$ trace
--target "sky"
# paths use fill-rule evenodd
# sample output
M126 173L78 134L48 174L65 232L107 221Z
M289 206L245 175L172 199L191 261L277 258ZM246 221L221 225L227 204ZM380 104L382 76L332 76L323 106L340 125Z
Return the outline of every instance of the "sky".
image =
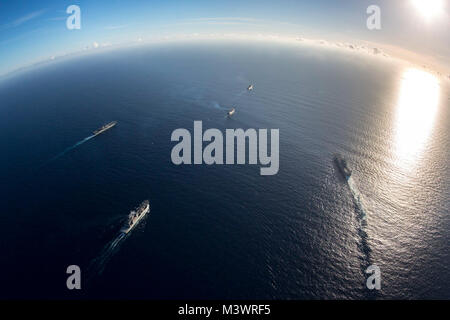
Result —
M245 34L249 35L272 34L307 37L332 41L367 41L415 53L449 68L450 46L450 0L291 0L224 0L220 1L210 0L95 0L87 1L43 0L39 1L19 0L0 0L0 76L22 67L59 56L107 45L117 45L139 41L145 41L164 36L175 36L181 38L187 35ZM369 15L365 11L370 4L380 6L381 30L369 30L365 24ZM66 26L66 20L71 15L65 12L70 5L79 5L81 12L81 30L69 30ZM432 11L434 4L437 9Z

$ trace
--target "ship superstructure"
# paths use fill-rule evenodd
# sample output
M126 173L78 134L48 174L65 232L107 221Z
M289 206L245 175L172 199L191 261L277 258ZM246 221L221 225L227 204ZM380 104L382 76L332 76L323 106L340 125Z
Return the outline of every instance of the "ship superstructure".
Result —
M126 234L130 232L141 220L148 212L149 214L150 208L149 201L145 199L138 207L131 211L128 217L128 219L120 230L120 232Z
M229 117L233 115L235 112L235 108L233 108L228 112L227 113L227 114Z

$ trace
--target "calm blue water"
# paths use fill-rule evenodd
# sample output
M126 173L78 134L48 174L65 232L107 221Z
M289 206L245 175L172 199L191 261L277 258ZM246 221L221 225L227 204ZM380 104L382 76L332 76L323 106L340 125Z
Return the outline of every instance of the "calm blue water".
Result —
M185 43L119 50L56 62L9 77L0 81L0 191L1 197L0 278L2 298L274 298L285 299L350 298L450 298L450 216L450 172L449 168L450 142L449 84L444 82L424 93L424 101L416 100L417 88L427 88L430 78L411 75L405 66L343 52L298 46L212 42L204 44ZM280 170L276 176L259 176L259 165L174 166L170 159L172 131L179 127L193 130L193 120L203 120L203 128L280 128ZM149 198L152 212L110 257L102 274L91 274L80 292L69 292L65 286L67 265L77 264L87 278L89 266L114 237L131 208ZM381 267L382 289L376 293L366 289L364 269L373 263ZM340 177L331 160L336 151L345 156L354 172L349 186ZM72 147L89 136L93 130L114 119L119 124L106 133ZM238 107L235 116L229 120L224 115L231 105ZM243 91L252 82L256 86L252 93ZM405 113L398 110L412 104L418 104Z

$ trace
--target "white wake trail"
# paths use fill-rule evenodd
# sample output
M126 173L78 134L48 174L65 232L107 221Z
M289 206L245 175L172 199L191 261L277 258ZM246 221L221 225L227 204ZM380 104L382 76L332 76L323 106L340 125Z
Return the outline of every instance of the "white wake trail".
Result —
M97 257L93 259L89 267L89 273L92 275L101 275L103 272L107 264L112 257L117 251L120 247L120 245L127 235L125 233L121 233L115 237L115 238L105 245L105 246Z
M57 155L48 161L47 163L54 161L63 156L70 151L74 149L88 141L94 137L95 137L95 135L91 135L76 143L70 147L67 148L62 152Z
M366 219L366 211L362 202L361 195L361 194L353 179L353 177L350 177L347 181L348 185L353 197L355 204L360 212L361 213L360 218L364 220Z
M361 251L361 270L364 275L366 268L372 264L372 260L371 255L372 250L371 250L367 232L366 233L367 221L367 212L364 206L362 199L362 195L352 177L350 177L347 181L350 190L353 198L356 209L357 214L356 218L358 223L358 227L357 231L360 238L358 245L358 247Z

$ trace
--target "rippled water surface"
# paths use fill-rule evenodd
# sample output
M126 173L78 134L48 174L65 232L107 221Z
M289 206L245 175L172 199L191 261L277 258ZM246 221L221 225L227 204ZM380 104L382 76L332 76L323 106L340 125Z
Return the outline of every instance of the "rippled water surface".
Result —
M5 79L0 84L1 210L0 219L3 230L0 245L1 297L223 298L379 298L450 298L449 242L450 174L449 165L450 145L449 84L425 72L386 60L318 48L275 44L191 43L119 50L57 62ZM170 133L177 128L193 129L193 120L203 120L203 128L280 128L280 170L276 176L260 176L259 165L172 165ZM152 212L121 244L107 262L102 275L93 275L76 294L65 289L67 265L78 264L83 273L113 239L129 211L144 199L150 199ZM382 289L375 293L366 288L364 270L373 263L381 268ZM354 173L347 184L331 161L334 153L341 153ZM93 130L114 119L119 124L105 133L90 139ZM231 120L224 116L231 107L237 107ZM253 82L254 91L244 90Z

